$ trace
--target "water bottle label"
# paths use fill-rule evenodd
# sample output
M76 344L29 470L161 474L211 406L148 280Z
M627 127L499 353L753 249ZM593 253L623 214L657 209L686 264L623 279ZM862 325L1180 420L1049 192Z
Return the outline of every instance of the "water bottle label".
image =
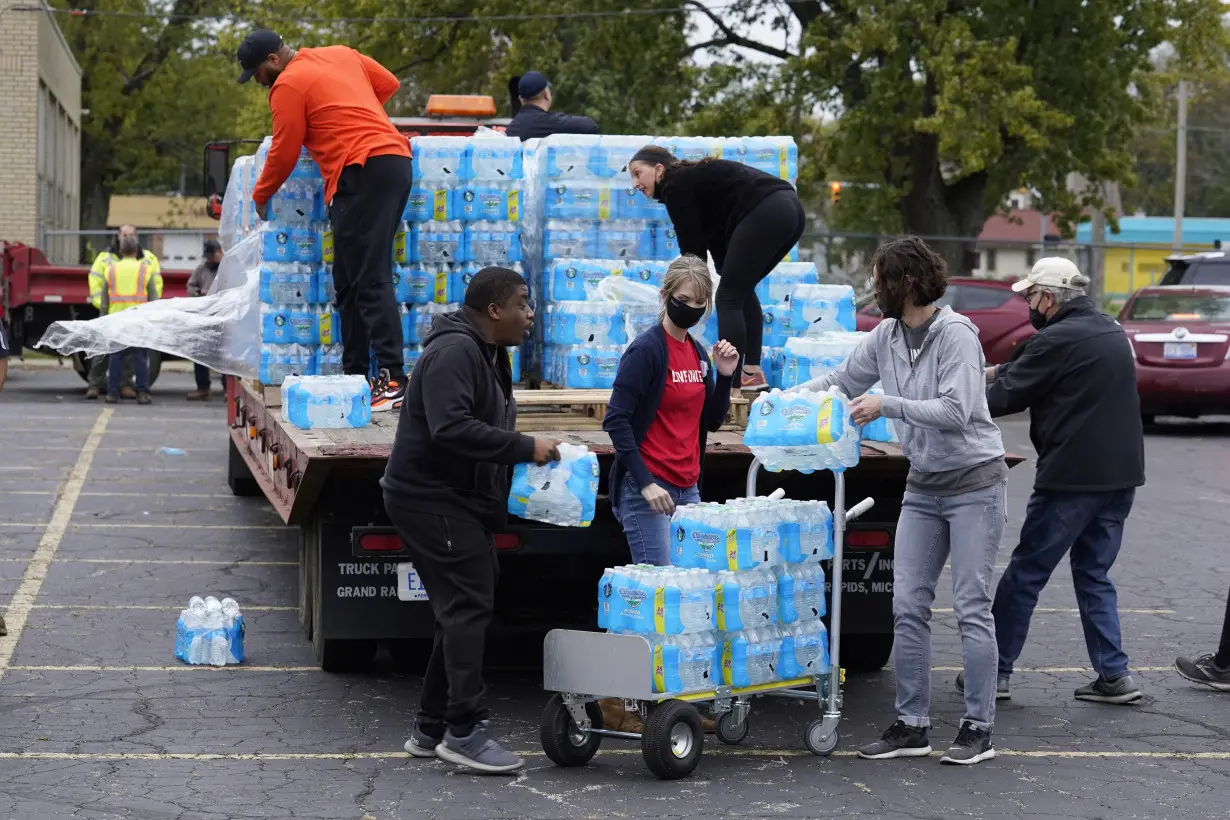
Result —
M782 146L779 151L779 177L782 179L789 179L788 154L788 150L786 146ZM789 261L789 253L786 260Z
M447 292L448 286L449 272L443 271L435 273L434 280L434 301L438 304L448 304Z
M729 530L726 535L726 552L727 568L731 570L739 569L738 552L738 543L737 530Z
M606 187L599 189L598 210L598 219L602 221L607 221L611 219L611 214L610 189Z
M407 242L406 231L399 231L395 236L393 246L393 250L394 260L403 264L409 261L406 254ZM330 237L330 248L331 246L331 234Z
M654 691L661 693L666 692L665 674L665 665L663 655L663 647L660 645L654 647L653 660L654 670L653 674L654 686Z
M322 236L322 258L325 263L334 263L334 236L332 230L325 230Z
M719 630L726 631L726 619L724 589L725 585L722 583L718 583L715 588L716 606L715 604L717 629Z
M508 222L519 222L519 192L516 188L508 192Z
M327 311L319 316L319 327L320 341L322 345L334 345L332 313Z
M665 599L666 591L664 587L660 587L655 590L654 609L654 624L655 632L662 634L667 634L666 619L666 604Z
M722 679L724 684L728 685L732 685L733 675L733 641L727 640L723 642L722 659Z
M436 221L447 221L448 217L448 189L438 189L434 191L433 202L433 219Z

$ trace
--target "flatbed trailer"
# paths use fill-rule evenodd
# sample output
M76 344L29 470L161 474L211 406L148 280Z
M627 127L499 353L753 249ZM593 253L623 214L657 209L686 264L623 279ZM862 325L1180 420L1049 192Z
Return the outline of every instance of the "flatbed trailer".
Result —
M235 495L265 495L285 523L299 528L299 618L320 665L328 671L352 670L369 664L381 642L412 665L423 662L434 622L427 602L399 600L397 565L409 559L385 512L379 483L392 447L398 414L378 414L366 429L302 430L282 421L276 390L230 378L228 389L229 455L228 482ZM502 565L495 628L502 632L543 634L553 628L596 628L597 584L604 568L630 561L626 539L607 502L607 477L614 449L601 429L547 431L542 414L526 415L523 426L568 442L586 445L599 456L602 480L594 525L582 530L511 519L508 529L493 538ZM874 671L885 665L892 649L892 600L894 535L909 466L897 445L865 442L859 464L847 472L847 492L851 498L873 497L876 505L868 515L850 526L844 563L843 665L850 671ZM702 486L704 499L721 501L744 495L751 456L738 431L723 431L709 436ZM760 473L758 492L764 495L781 486L789 498L833 501L833 474ZM561 415L561 427L568 427L570 417Z

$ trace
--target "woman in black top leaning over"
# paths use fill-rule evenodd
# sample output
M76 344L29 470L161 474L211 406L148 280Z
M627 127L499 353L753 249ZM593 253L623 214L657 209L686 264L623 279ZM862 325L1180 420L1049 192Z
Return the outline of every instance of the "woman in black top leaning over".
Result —
M803 233L806 214L791 183L737 162L708 158L696 162L681 161L664 148L652 144L636 152L628 167L635 187L645 195L665 204L678 240L680 253L705 259L710 253L721 279L715 297L719 335L744 355L734 383L744 389L759 390L768 387L760 367L764 315L754 287L784 260Z

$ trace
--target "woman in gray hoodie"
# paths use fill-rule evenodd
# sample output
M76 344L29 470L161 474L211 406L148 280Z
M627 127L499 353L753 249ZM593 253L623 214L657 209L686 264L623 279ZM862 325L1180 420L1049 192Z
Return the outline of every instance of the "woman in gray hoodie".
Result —
M1006 465L1000 431L991 419L985 395L984 359L976 327L965 317L935 303L946 293L946 262L919 239L910 237L883 244L872 259L876 299L884 318L834 373L801 386L821 391L835 385L852 400L850 417L861 426L882 416L892 419L911 467L896 533L894 585L896 700L897 720L879 740L858 750L861 758L924 757L932 752L928 737L931 684L931 609L940 572L951 557L954 605L963 649L965 714L956 740L942 759L943 763L972 764L995 757L992 741L998 654L991 604L990 580L1006 519ZM877 381L882 384L883 396L865 394Z

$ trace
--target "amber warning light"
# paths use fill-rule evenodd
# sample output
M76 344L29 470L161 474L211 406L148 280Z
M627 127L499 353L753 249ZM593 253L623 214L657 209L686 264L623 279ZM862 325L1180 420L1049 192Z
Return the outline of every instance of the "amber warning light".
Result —
M431 95L427 103L426 110L427 115L433 117L459 116L470 117L494 117L496 113L496 106L494 98L487 96L449 95Z

